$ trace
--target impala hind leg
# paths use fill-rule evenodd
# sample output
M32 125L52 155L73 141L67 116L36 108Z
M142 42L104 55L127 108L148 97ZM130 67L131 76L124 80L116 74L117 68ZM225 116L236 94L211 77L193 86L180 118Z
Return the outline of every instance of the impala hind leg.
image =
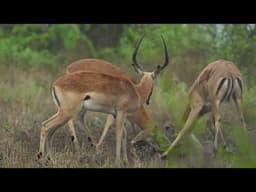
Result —
M242 106L242 101L241 97L238 97L234 95L233 98L237 111L239 114L241 123L245 132L247 133L247 128L243 113Z
M227 148L227 144L226 140L224 136L222 127L220 127L220 130L219 130L222 141L224 148L228 149Z
M214 123L214 117L212 113L210 120L209 120L210 122L209 129L215 139L215 129L216 131ZM220 127L219 131L222 141L224 148L227 148L227 144L226 140L224 136L222 127Z
M243 113L242 106L243 90L243 84L241 79L237 78L235 78L234 83L234 91L232 95L232 98L235 104L238 114L239 114L241 123L243 127L245 133L247 134L248 132L247 133L247 128Z
M50 120L43 124L41 128L40 137L40 145L39 152L37 157L40 159L41 157L45 155L45 154L51 146L52 142L52 137L56 130L68 121L71 117L70 115L61 111L58 111L57 114L54 115L54 118L51 117Z
M91 132L90 128L87 126L86 126L85 122L84 117L87 111L87 109L83 107L82 108L79 112L78 115L78 120L79 128L83 129L85 128L86 133L88 141L91 143L91 146L95 146L95 140L92 133Z

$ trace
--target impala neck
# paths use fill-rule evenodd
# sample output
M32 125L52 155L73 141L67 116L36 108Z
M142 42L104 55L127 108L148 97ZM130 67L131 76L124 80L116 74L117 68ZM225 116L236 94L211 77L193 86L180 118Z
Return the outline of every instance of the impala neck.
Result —
M136 87L141 99L141 103L144 104L148 98L152 91L153 85L153 80L151 76L151 73L145 73L138 84L137 83Z

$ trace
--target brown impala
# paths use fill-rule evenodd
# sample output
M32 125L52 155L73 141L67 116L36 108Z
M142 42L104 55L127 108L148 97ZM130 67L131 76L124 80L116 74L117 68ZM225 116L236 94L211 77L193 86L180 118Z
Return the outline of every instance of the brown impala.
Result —
M225 146L226 144L220 125L220 121L221 119L219 109L221 102L228 102L232 99L235 103L238 113L239 113L241 122L246 131L246 125L243 114L242 110L243 88L243 80L241 74L239 70L234 63L224 60L218 60L207 65L202 71L196 79L190 89L189 96L189 104L188 104L183 117L185 124L183 128L179 133L176 138L170 146L162 155L162 157L166 157L168 153L172 150L183 136L184 134L188 132L191 127L191 125L197 117L211 111L212 113L212 118L215 129L214 148L216 152L218 145L218 135L220 132L223 142Z
M81 109L85 110L107 113L112 115L116 120L116 161L119 165L120 161L121 142L123 131L123 124L125 117L136 112L143 107L144 103L148 103L153 90L155 80L159 74L168 64L168 58L166 46L164 42L165 50L165 61L163 65L158 65L155 71L151 72L145 72L140 64L137 63L136 56L139 46L143 38L143 36L138 42L133 55L133 59L134 63L132 64L135 69L142 77L138 83L136 84L129 78L125 75L118 75L103 73L88 71L80 71L63 75L54 82L52 88L52 94L54 102L58 107L57 113L47 120L42 123L40 139L40 147L38 156L39 158L45 154L46 150L52 142L52 136L57 129L64 124L72 119Z

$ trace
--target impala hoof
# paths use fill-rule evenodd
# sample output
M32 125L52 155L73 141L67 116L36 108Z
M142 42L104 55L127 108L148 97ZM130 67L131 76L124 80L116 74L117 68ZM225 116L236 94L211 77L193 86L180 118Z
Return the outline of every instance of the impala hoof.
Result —
M36 155L36 160L40 160L42 157L42 152L38 152Z

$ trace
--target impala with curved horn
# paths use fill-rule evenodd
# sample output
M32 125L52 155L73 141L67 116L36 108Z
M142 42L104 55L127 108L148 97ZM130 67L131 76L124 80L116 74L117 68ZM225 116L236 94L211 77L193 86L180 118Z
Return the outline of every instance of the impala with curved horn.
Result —
M123 76L117 76L104 73L99 73L84 71L74 73L66 74L60 77L53 83L52 92L53 99L58 108L57 113L47 120L42 123L40 138L40 146L38 156L39 159L44 155L52 141L52 137L55 131L75 116L83 108L86 110L107 113L113 115L116 120L116 161L118 165L120 162L121 141L123 133L123 123L127 114L133 113L143 106L144 103L149 103L155 80L159 74L168 64L168 54L165 55L165 61L163 65L158 65L156 70L152 72L144 72L136 60L136 54L144 36L139 41L136 46L133 56L134 61L133 66L138 73L142 75L139 83L135 84L129 79ZM161 36L164 43L165 53L167 53L167 48L162 36Z
M138 82L136 78L124 72L118 67L104 60L91 58L92 59L82 59L74 62L68 65L66 72L67 74L76 72L81 71L88 71L100 73L104 73L117 76L124 76L129 79L135 83ZM163 129L159 129L150 114L146 109L144 105L133 113L127 114L127 118L130 122L134 123L139 126L143 130L139 134L132 139L131 143L133 144L141 140L144 140L149 137L151 132L151 128L155 128L160 131ZM98 151L109 129L114 123L114 117L110 114L108 114L104 128L103 132L96 146L96 150ZM72 119L68 123L71 136L71 140L75 145L76 149L79 149L78 139L77 138L76 133ZM81 110L79 114L79 124L85 126L84 120L84 116L86 112L85 110ZM126 146L126 130L124 127L124 142L123 146L124 158L127 159ZM168 144L170 142L167 140Z
M218 138L219 132L223 142L225 146L226 144L220 125L221 118L219 110L221 102L228 102L232 99L234 102L240 117L241 122L244 129L246 132L246 125L243 114L242 110L243 90L243 81L242 76L239 70L234 63L224 60L217 60L207 65L202 71L196 79L190 89L189 96L189 102L185 111L183 117L185 124L183 128L178 134L176 138L170 146L162 155L162 157L166 157L169 152L175 147L180 140L191 128L192 123L199 117L205 114L205 113L212 112L212 119L215 130L214 145L214 150L217 151L218 143Z

